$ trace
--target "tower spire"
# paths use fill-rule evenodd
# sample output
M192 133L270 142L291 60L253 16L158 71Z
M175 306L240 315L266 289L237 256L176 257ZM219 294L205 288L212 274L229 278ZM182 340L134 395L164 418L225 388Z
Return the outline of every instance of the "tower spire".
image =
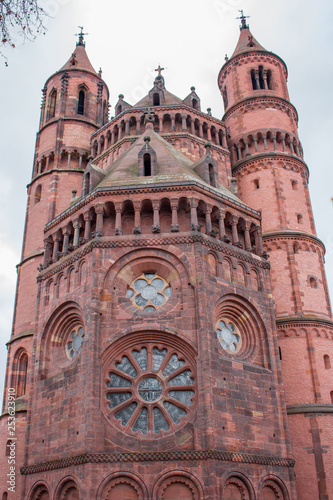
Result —
M82 26L78 26L80 29L80 33L74 35L79 37L79 39L76 45L85 47L84 36L89 34L87 33L83 33L83 28Z
M250 17L251 16L245 16L242 9L238 11L241 13L241 16L236 18L241 20L240 31L244 30L245 29L249 29L249 25L247 24L246 23L246 19Z

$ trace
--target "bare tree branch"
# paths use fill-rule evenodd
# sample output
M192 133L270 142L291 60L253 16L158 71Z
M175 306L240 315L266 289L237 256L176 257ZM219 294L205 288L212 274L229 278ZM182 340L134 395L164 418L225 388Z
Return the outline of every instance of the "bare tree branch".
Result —
M38 4L38 0L0 0L0 53L5 59L5 63L7 66L7 56L3 54L3 49L8 47L15 48L15 43L14 42L19 36L25 40L34 40L38 34L43 33L44 35L46 30L43 24L43 19L49 15Z

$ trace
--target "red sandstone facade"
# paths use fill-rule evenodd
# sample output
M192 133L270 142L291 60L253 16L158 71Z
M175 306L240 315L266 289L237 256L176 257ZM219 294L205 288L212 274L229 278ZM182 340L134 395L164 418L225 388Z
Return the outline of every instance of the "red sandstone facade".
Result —
M288 97L286 65L279 57L265 50L251 34L243 18L239 42L232 57L225 62L218 79L226 113L222 121L202 112L194 86L184 101L167 91L160 69L150 93L133 107L120 94L115 117L107 121L108 88L89 62L82 37L69 61L46 82L32 180L28 188L28 205L22 257L19 267L13 331L8 346L7 374L1 428L3 451L0 457L2 499L197 500L308 500L333 498L332 413L332 319L324 269L324 247L316 236L307 184L308 174L297 132L297 114ZM11 410L6 395L15 390L16 419L15 442L9 433ZM15 494L7 481L12 442L16 453Z

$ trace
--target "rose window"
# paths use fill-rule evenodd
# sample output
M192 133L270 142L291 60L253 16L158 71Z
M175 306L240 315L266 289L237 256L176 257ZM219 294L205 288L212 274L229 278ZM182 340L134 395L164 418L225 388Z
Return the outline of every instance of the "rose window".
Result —
M107 417L110 421L131 434L140 432L144 435L152 436L174 430L186 423L193 410L195 391L195 381L193 377L193 370L189 362L169 348L157 347L150 344L127 351L120 360L113 362L107 376L105 394L105 405Z
M165 304L172 294L172 290L169 284L160 276L154 273L145 273L133 281L129 288L126 295L136 307L148 313L153 312L159 307Z
M84 336L84 331L82 327L78 327L74 329L73 329L70 335L70 339L66 344L66 353L67 356L70 360L74 359L75 355L79 355L81 351L81 348Z
M234 324L225 320L219 320L216 326L216 331L217 337L223 349L230 354L234 354L238 353L241 347L241 336Z

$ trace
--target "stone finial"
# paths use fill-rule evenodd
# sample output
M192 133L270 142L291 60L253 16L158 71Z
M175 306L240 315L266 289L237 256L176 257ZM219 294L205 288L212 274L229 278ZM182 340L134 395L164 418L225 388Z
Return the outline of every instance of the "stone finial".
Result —
M212 116L211 108L209 108L211 107L207 108L207 112L209 116Z
M77 194L77 189L76 191L75 187L73 187L72 192L72 199L74 199L75 198Z
M225 55L225 61L227 62L229 59L228 55L226 53Z
M143 138L145 142L150 142L151 139L150 136L146 136Z
M193 86L190 88L191 92L195 92L195 89L197 89Z
M102 70L100 66L100 68L98 74L101 79L102 76Z
M205 143L204 146L206 149L206 155L209 156L211 155L211 141L210 143L209 141Z
M119 94L118 98L120 99L124 99L124 95L123 94Z

